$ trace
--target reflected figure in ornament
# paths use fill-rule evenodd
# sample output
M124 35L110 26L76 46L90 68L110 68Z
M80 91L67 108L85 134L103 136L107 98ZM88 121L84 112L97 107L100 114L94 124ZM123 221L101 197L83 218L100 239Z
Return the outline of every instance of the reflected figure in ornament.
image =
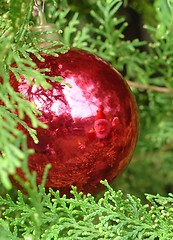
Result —
M103 105L100 105L98 110L97 113L96 118L95 116L94 128L96 136L99 139L105 139L109 137L111 130L111 125L110 121L107 120L105 115L104 113L104 109Z
M88 131L87 135L89 142L96 140L104 146L106 143L110 142L110 141L114 135L119 124L119 119L117 116L113 118L113 120L112 121L108 120L104 112L104 108L102 104L101 104L98 109L95 118L94 126Z

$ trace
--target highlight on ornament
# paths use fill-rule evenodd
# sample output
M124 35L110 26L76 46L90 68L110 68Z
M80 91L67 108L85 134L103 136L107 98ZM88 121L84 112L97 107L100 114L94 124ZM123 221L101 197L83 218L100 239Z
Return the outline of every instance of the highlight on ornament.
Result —
M16 80L14 75L11 75L11 82L17 84L17 91L25 95L27 99L35 104L37 108L42 114L38 119L48 125L47 129L40 128L36 129L39 141L36 145L33 140L21 125L21 130L25 132L27 136L28 147L34 149L35 153L29 156L28 164L30 171L37 171L37 184L41 183L43 172L46 165L50 163L52 167L49 171L46 183L46 188L52 188L68 194L72 185L76 185L78 190L87 193L97 193L102 187L100 181L106 179L110 182L114 180L125 168L131 159L136 144L138 132L138 116L136 104L134 97L127 84L118 71L102 59L95 55L80 49L70 49L67 53L61 54L57 57L40 53L45 61L40 61L36 56L32 55L32 60L36 63L37 69L44 69L48 67L49 71L44 74L48 76L61 76L66 84L55 82L48 80L51 85L50 89L46 90L39 86L30 85L27 80L22 75L20 83ZM18 169L18 174L23 177L22 169ZM25 121L28 125L32 125L27 117Z

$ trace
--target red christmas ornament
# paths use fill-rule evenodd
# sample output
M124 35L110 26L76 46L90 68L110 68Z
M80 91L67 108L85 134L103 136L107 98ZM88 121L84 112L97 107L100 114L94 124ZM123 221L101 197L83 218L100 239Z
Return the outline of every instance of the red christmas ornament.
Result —
M48 129L37 128L39 143L35 144L30 136L27 136L28 146L35 149L35 153L29 157L29 170L37 172L37 182L40 183L45 166L49 163L52 165L46 182L46 186L54 189L59 189L62 194L70 191L72 185L76 185L79 191L86 193L97 193L101 187L100 181L106 179L110 182L118 176L128 164L132 156L136 143L138 132L138 119L136 105L134 98L128 86L119 73L106 62L91 53L77 49L71 49L66 53L56 57L48 55L43 55L45 60L43 63L33 56L33 60L36 64L38 69L45 68L49 68L50 72L45 74L52 76L62 76L64 81L72 86L71 87L55 82L51 82L52 88L48 90L38 87L28 85L26 79L22 78L22 82L18 82L18 91L26 95L29 101L33 102L42 113L39 119L48 125ZM15 82L14 76L11 76L11 82ZM30 123L26 120L29 125Z
M48 124L48 129L37 128L37 135L40 143L36 144L26 131L28 146L35 149L35 153L29 157L28 163L30 171L36 171L38 184L41 182L44 169L47 164L51 163L52 167L49 172L46 183L46 187L60 190L61 194L66 193L68 194L72 185L77 186L78 190L87 193L97 193L101 187L100 181L106 179L110 182L118 176L128 164L130 160L135 147L138 133L138 119L136 105L134 98L128 86L119 73L110 65L96 56L88 52L77 49L70 49L67 53L61 54L57 57L42 54L45 61L41 63L35 56L31 57L36 64L38 69L48 68L51 71L44 73L49 76L61 76L68 85L50 81L52 88L48 90L38 87L28 85L27 80L22 77L21 82L17 82L12 74L10 81L18 91L26 95L29 101L35 103L37 108L43 113L39 118L42 122ZM50 44L46 39L52 40L57 40L57 35L53 31L56 27L47 23L43 12L44 6L35 1L40 21L40 26L34 27L32 31L37 32L37 37L46 40L41 43L43 47ZM30 121L26 119L27 124L30 125ZM18 174L24 177L20 170ZM39 34L40 30L43 33Z

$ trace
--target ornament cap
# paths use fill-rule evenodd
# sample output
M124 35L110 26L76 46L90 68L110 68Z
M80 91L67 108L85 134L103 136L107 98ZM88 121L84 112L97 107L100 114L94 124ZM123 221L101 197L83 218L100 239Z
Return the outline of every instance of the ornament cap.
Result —
M55 32L56 28L56 25L54 24L43 24L45 25L40 25L32 27L31 30L33 32L37 34L38 34L38 36L44 39L57 40L59 39L57 32Z
M44 47L49 45L52 43L47 40L51 40L58 41L59 39L58 33L56 31L56 25L54 24L43 24L45 25L40 25L32 27L31 30L37 37L38 38L45 40L44 42L40 43L40 47Z
M40 47L45 47L51 45L51 40L58 41L59 39L59 38L58 34L56 30L56 26L55 24L47 23L46 18L44 11L44 0L40 2L41 1L35 0L34 0L35 6L33 6L37 9L39 20L39 25L32 27L31 26L31 30L37 37L38 38L43 40L40 44L39 43Z

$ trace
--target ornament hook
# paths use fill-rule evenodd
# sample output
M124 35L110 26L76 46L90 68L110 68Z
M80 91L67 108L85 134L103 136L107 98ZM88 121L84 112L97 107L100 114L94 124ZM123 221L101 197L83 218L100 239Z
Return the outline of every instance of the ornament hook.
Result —
M37 10L39 18L40 24L41 25L46 25L47 23L44 11L45 7L45 1L43 0L42 1L34 0L34 5Z
M34 0L34 3L35 7L36 7L43 12L44 12L45 1L43 0L42 1Z

